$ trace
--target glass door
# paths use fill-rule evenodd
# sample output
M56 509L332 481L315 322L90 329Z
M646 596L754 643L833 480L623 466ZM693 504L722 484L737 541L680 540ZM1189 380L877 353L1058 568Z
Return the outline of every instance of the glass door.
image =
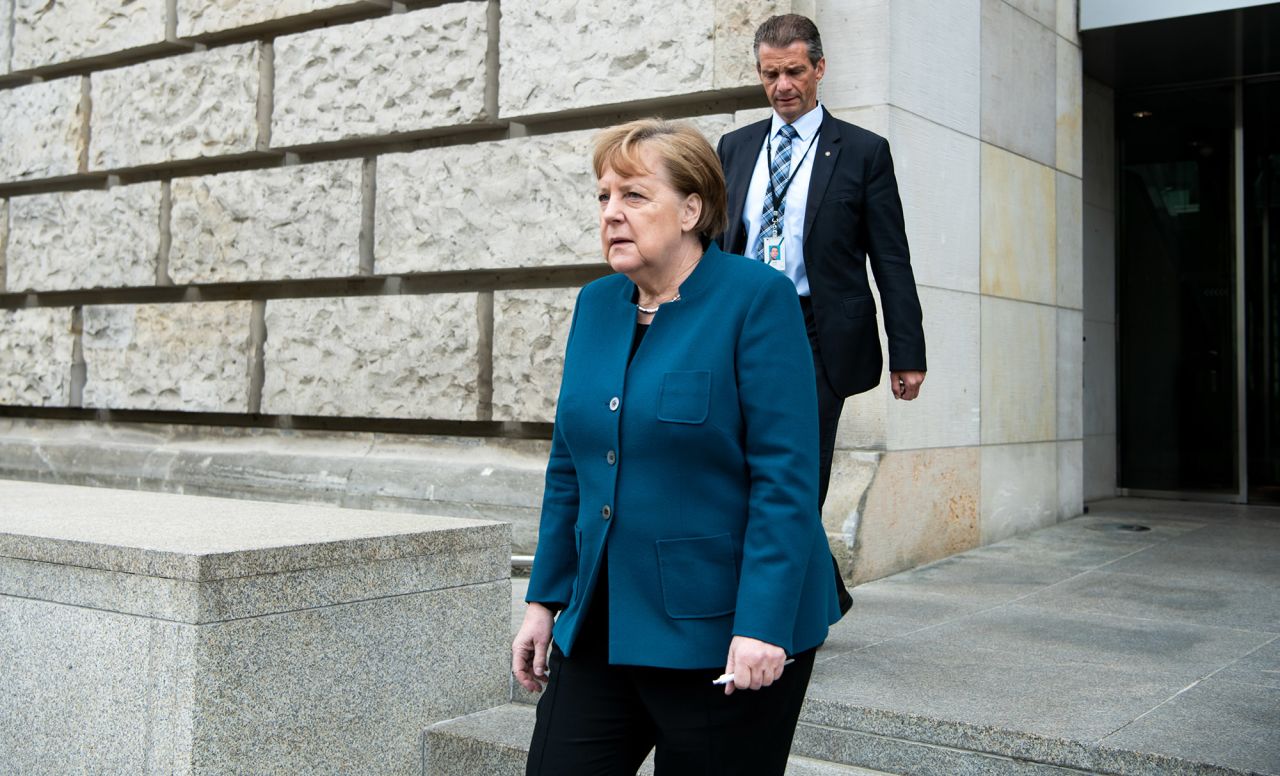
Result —
M1237 417L1234 168L1235 97L1232 85L1117 96L1116 117L1119 158L1117 254L1119 485L1132 491L1239 494Z
M1244 214L1246 282L1246 388L1249 501L1280 502L1280 372L1280 81L1247 85L1244 90Z

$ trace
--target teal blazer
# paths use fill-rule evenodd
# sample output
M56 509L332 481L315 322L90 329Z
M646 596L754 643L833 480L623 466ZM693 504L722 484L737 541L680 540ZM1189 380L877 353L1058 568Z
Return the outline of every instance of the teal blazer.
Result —
M754 637L794 653L818 646L839 616L826 537L818 512L817 410L812 357L798 300L789 278L765 265L721 251L713 242L680 289L680 300L662 305L629 367L627 361L635 327L635 285L620 273L591 282L579 294L568 339L542 510L538 544L526 600L564 605L554 627L554 642L570 657L606 552L608 570L610 663L678 668L723 667L733 635Z

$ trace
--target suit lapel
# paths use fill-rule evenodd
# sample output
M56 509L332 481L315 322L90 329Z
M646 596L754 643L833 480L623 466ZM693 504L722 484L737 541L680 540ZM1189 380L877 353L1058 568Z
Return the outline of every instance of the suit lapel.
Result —
M727 173L726 194L729 214L728 245L721 246L724 250L735 253L744 253L746 249L745 241L746 235L742 220L746 198L759 153L772 121L771 117L750 126L741 134L741 145L734 154L741 158Z
M813 162L808 192L804 222L804 232L806 244L812 232L812 226L822 202L840 153L840 133L836 121L824 107L819 139Z

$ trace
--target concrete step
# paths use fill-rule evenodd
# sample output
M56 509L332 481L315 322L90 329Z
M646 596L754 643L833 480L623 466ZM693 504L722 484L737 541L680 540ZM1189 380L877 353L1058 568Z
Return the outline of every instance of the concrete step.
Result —
M535 708L526 704L512 703L431 726L425 733L424 776L523 776L530 737L534 726ZM786 772L787 776L892 776L882 772L792 755ZM652 756L638 772L644 776L653 774Z

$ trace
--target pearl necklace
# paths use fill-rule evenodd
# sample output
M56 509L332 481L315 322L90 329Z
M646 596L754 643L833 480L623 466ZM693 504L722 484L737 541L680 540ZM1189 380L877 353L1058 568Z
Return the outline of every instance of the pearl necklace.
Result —
M660 302L651 307L645 307L637 302L636 306L639 312L646 314L655 314L663 304L678 301L682 298L677 290L675 296L665 302Z

